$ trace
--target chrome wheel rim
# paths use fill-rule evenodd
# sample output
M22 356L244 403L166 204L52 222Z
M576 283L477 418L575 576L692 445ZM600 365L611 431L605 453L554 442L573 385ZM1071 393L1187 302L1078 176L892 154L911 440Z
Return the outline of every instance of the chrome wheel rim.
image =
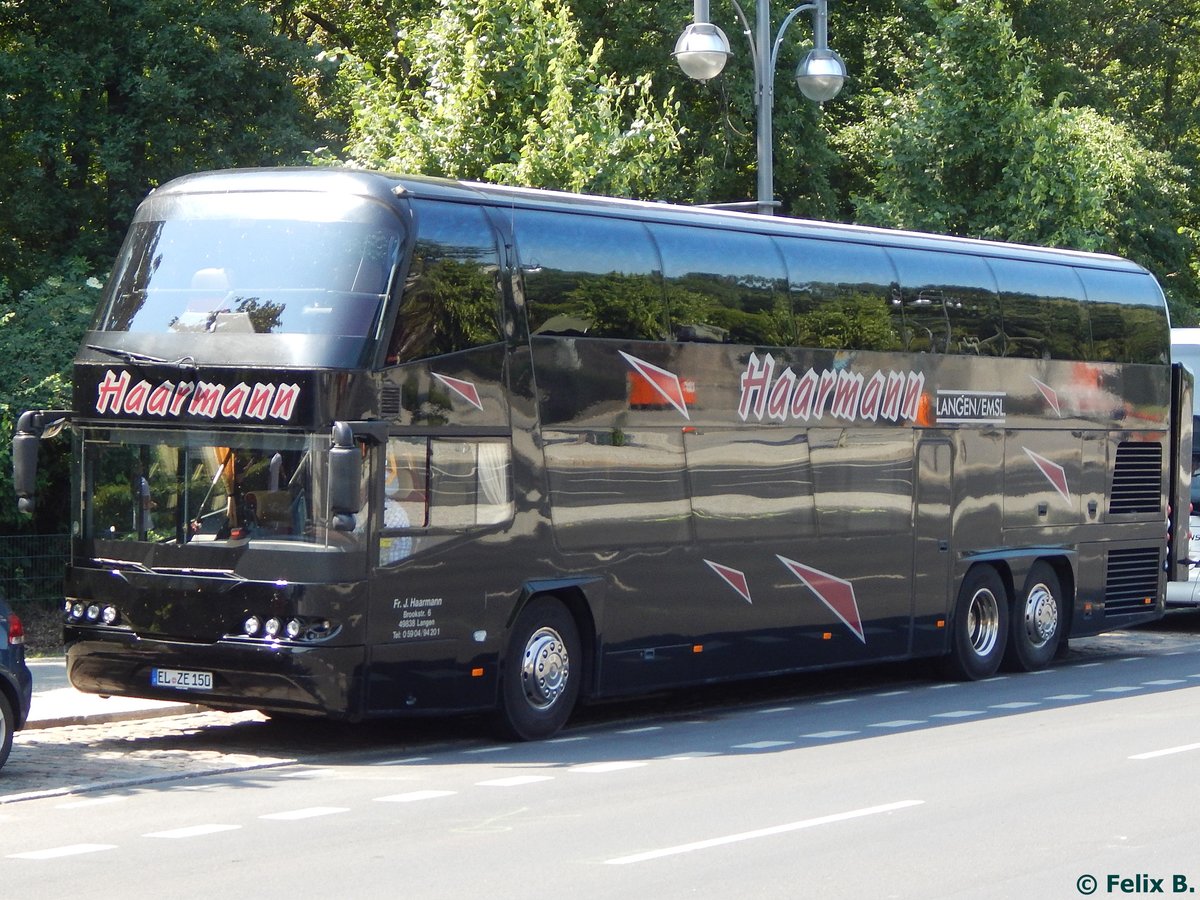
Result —
M999 638L1000 628L1000 618L999 603L993 592L987 589L980 589L972 596L967 615L967 633L972 650L979 656L984 657L993 651Z
M1026 597L1024 616L1026 635L1031 645L1036 648L1044 647L1057 633L1059 616L1057 604L1052 593L1045 584L1039 583L1030 590Z
M553 705L566 689L570 672L570 662L567 647L561 635L553 628L543 627L536 630L530 637L523 655L521 678L525 698L532 708L546 710Z

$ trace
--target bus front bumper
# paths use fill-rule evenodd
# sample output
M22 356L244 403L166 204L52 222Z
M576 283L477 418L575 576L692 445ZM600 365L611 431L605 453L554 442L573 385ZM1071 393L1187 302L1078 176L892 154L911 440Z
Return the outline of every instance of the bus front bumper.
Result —
M288 648L286 653L267 643L227 642L206 645L139 639L115 643L111 640L90 640L85 637L67 645L67 670L72 685L81 691L106 695L188 702L225 710L259 710L270 713L314 715L353 721L360 719L363 694L361 678L364 653L363 646Z

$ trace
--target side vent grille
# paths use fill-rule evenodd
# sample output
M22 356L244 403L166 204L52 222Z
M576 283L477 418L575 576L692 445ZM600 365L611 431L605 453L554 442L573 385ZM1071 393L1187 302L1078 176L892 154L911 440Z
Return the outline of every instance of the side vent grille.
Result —
M1161 500L1163 469L1163 451L1160 443L1125 441L1118 446L1112 486L1110 490L1108 512L1113 514L1144 513L1159 513L1161 509Z
M1157 601L1161 566L1160 547L1111 550L1108 557L1105 593L1105 616L1129 614L1153 609Z
M401 388L393 386L385 386L381 387L380 402L381 416L387 418L399 416L401 411Z

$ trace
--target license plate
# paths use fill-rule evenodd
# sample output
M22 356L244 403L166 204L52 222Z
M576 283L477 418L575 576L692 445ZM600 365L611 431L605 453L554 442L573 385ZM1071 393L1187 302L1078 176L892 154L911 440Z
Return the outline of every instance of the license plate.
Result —
M151 686L169 688L180 690L194 690L205 691L212 690L213 684L213 676L211 672L156 668L151 670Z

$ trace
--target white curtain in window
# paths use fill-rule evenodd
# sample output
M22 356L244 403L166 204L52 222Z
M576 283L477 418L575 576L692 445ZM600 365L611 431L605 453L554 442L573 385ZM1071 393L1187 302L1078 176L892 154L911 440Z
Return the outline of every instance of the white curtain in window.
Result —
M481 442L478 446L477 461L478 479L481 495L478 512L478 520L480 524L495 523L508 518L510 502L509 479L510 449L508 443Z

